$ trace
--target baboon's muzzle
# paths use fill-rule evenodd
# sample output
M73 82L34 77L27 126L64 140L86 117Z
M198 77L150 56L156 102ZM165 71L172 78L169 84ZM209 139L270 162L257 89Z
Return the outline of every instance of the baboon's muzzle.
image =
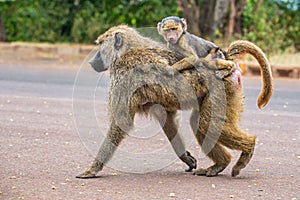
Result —
M105 66L101 58L100 53L98 50L97 53L88 61L91 66L92 66L95 71L100 72L107 70L109 68L105 67Z

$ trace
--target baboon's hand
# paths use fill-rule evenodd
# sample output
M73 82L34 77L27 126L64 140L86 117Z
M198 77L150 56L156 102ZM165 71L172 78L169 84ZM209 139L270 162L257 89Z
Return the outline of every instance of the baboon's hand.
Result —
M228 70L218 70L214 72L216 73L215 74L218 79L222 80L226 77L230 75L232 72Z
M180 157L182 161L186 163L189 167L186 171L185 169L186 172L191 172L192 170L197 168L197 160L190 154L191 153L187 151Z
M224 62L227 61L225 62L230 62L229 65L225 65L227 66L227 68L221 69L215 71L215 74L218 79L222 80L227 77L229 76L237 69L234 63L233 62L224 60Z
M76 178L86 179L89 178L95 178L97 173L98 172L96 172L91 169L88 170L83 173L76 176Z

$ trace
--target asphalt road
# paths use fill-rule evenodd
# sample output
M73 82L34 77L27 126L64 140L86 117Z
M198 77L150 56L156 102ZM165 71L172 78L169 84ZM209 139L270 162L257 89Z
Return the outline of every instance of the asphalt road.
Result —
M97 99L96 123L103 125L103 129L107 128L106 91L103 87L108 83L105 76L101 77L89 68L80 69L79 66L71 69L57 67L33 67L29 64L7 64L3 61L0 65L0 128L0 199L194 199L290 199L300 199L300 142L300 81L296 79L275 79L274 94L269 104L261 111L256 106L256 100L261 86L259 77L243 77L243 84L246 97L245 102L245 110L242 117L241 126L247 132L257 135L258 140L254 155L251 161L238 177L234 178L230 177L232 164L220 176L211 178L194 176L183 171L186 167L178 159L159 170L146 173L126 173L127 157L115 162L125 166L123 169L110 165L101 172L99 178L85 180L74 177L84 171L90 164L93 159L94 146L98 147L98 142L82 138L81 133L74 109L74 101L82 102ZM159 142L164 144L153 144L150 140L144 139L139 142L133 142L129 140L130 145L124 147L128 150L148 148L168 144L162 134L157 136ZM208 167L211 163L203 154L194 140L188 148L198 161L198 166ZM159 164L165 162L158 156L154 160ZM134 167L144 167L142 163L135 163ZM235 158L234 163L239 153L232 151ZM74 99L73 90L76 94Z

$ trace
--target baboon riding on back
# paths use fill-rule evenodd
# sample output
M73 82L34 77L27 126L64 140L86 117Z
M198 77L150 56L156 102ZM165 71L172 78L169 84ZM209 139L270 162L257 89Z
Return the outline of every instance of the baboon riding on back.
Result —
M194 172L196 175L215 176L226 168L232 157L225 147L242 151L240 157L232 170L232 176L237 176L240 172L249 162L253 154L256 136L247 134L240 129L238 124L243 107L243 92L230 75L222 80L215 76L215 71L205 65L217 65L216 59L212 59L208 56L191 68L179 72L169 69L178 64L180 58L161 44L142 36L135 30L125 25L121 25L112 28L98 37L97 42L100 48L90 62L93 68L99 72L109 69L111 79L109 95L109 103L110 123L108 132L91 167L83 173L76 177L81 178L90 178L95 176L109 160L126 134L133 126L134 117L136 113L151 114L158 120L179 158L189 166L189 171L196 167L196 161L185 148L181 138L176 136L178 129L175 119L177 110L185 110L192 109L190 124L198 142L204 152L214 163L211 167L198 169ZM269 63L260 49L251 43L240 41L232 44L226 53L234 60L239 54L249 53L247 45L251 44L251 54L258 58L262 73L263 86L258 101L259 108L266 105L272 95L272 81ZM161 110L150 109L157 104L162 105L167 118L162 121ZM233 66L231 60L224 60L228 65Z

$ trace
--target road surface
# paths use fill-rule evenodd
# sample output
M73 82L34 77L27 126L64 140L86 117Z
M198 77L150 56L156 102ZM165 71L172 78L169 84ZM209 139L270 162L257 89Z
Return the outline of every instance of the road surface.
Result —
M234 159L231 165L217 177L197 177L183 171L187 167L178 160L159 170L146 173L127 173L122 170L111 167L105 167L98 178L86 180L74 178L89 167L93 158L92 151L82 138L74 115L73 96L74 83L78 72L84 81L80 83L79 87L94 91L101 90L96 96L99 113L96 113L98 122L107 127L107 118L105 104L107 96L105 90L97 89L97 85L106 78L99 80L99 76L89 68L81 71L79 66L70 69L58 66L33 67L29 64L8 64L3 61L0 65L0 123L0 199L187 199L259 199L263 200L286 199L300 199L300 142L300 81L296 79L275 79L275 89L273 97L267 107L259 111L255 102L261 86L259 77L243 77L243 85L246 96L245 103L245 110L242 117L241 126L247 132L257 135L258 140L253 158L249 164L238 177L232 179L230 170L239 153L232 151ZM187 147L197 159L199 167L208 167L211 163L201 152L198 146L195 141ZM147 139L140 142L132 143L129 148L140 149L153 145ZM80 101L89 101L84 95L75 97ZM162 133L158 135L160 143L166 142ZM162 157L156 156L156 163L163 163ZM141 163L136 163L137 168Z

